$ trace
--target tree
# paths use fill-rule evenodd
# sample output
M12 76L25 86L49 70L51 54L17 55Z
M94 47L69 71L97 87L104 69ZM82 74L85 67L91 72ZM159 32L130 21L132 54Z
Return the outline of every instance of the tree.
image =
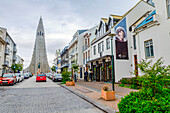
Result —
M19 64L12 64L12 67L11 67L14 72L17 73L17 71L22 71L23 69L23 64L17 63Z
M56 66L52 66L51 70L54 72L56 72L56 68L55 70Z

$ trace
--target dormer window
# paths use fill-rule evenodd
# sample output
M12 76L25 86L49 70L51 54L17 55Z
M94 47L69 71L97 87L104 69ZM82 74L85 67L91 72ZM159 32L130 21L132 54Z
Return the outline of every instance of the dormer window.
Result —
M40 30L40 34L41 36L41 32Z

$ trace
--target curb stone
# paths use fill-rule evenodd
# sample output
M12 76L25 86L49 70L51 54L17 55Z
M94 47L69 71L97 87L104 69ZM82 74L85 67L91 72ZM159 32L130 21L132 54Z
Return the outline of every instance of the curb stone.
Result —
M79 93L72 89L64 85L59 84L60 86L68 90L74 94L85 100L93 105L99 109L106 113L114 113L119 112L113 109L98 102L84 95Z

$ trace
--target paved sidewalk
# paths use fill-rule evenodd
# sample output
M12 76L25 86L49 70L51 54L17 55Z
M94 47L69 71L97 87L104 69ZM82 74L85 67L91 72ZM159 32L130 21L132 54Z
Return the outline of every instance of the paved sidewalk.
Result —
M132 91L137 91L139 90L128 89L130 88L119 87L118 84L115 84L115 94L116 100L112 101L106 101L101 98L101 90L104 85L105 85L109 86L110 90L112 85L110 83L98 82L86 82L79 80L78 83L77 81L75 86L69 86L69 88L71 88L77 92L84 95L88 97L105 105L112 108L116 111L118 111L118 107L117 105L121 99L123 97L130 93Z

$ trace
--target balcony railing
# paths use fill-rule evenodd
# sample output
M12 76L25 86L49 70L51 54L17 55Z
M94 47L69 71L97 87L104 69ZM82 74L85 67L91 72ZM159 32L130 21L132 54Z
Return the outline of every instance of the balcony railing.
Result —
M15 45L13 51L15 53L17 53L17 49Z
M7 45L10 45L10 41L7 37L5 41Z
M8 67L9 65L9 61L6 61L5 59L3 66Z
M5 55L9 55L10 54L9 49L5 49Z
M83 53L86 49L87 51L88 45L84 45L83 47L82 45L82 51Z
M16 61L17 59L16 55L15 57L14 55L13 60Z
M88 61L90 61L90 57L88 57Z

